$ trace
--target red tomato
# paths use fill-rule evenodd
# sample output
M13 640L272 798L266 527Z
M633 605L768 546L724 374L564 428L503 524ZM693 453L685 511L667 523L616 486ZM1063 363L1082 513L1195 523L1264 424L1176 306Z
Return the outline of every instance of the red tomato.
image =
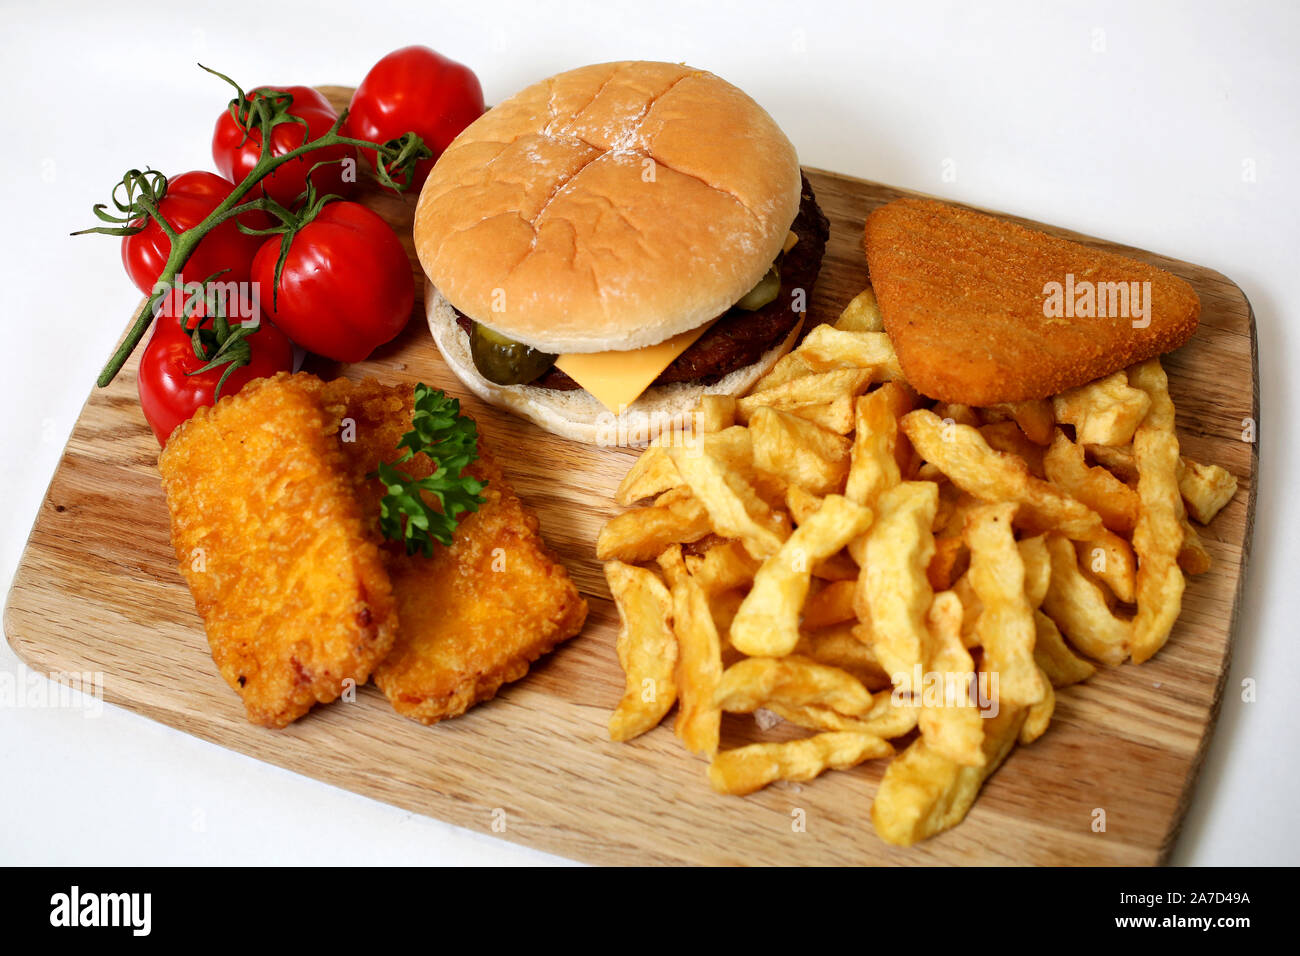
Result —
M160 445L164 445L176 427L193 416L199 407L214 405L214 392L225 371L224 366L197 373L208 362L195 356L191 336L176 323L160 321L141 358L137 379L141 408ZM282 371L292 371L293 349L289 339L264 318L257 329L246 338L250 351L249 363L234 370L221 386L221 397L235 394L250 381ZM209 354L215 351L215 346L209 346Z
M350 137L381 143L399 137L409 131L417 132L433 153L433 158L416 165L414 187L420 187L436 160L458 134L484 112L483 94L477 77L469 68L444 57L426 46L410 46L385 55L369 72L354 93L345 126ZM362 150L371 165L375 164L374 150Z
M311 151L278 168L255 186L249 195L265 195L290 208L306 187L307 176L315 164L333 160L310 175L317 192L348 195L354 187L355 176L344 182L344 165L337 161L356 157L352 147L341 144ZM301 86L286 87L261 87L248 93L249 100L258 99L264 91L287 92L294 98L287 112L306 121L306 129L298 122L288 121L276 126L272 133L272 156L279 156L327 133L339 116L325 97L313 88ZM254 121L246 131L227 108L216 121L212 144L214 160L219 171L236 183L242 182L260 158L262 151L262 137L260 129Z
M380 216L358 203L341 201L329 203L294 236L283 266L277 296L273 294L275 268L283 237L275 236L266 241L253 260L254 287L263 313L304 349L337 361L354 362L364 360L379 346L393 339L405 326L414 304L414 281L410 262L398 237Z
M222 269L230 269L218 279L223 282L245 282L249 280L252 259L264 241L264 237L243 235L233 220L228 220L203 237L181 271L185 281L201 282ZM191 171L169 179L166 194L159 204L159 212L172 228L179 232L197 225L234 190L232 183L211 172ZM137 234L124 237L121 248L123 263L130 278L143 293L150 294L162 271L171 248L171 240L153 219L148 219L143 230ZM255 211L239 218L247 225L258 229L270 224L264 213Z

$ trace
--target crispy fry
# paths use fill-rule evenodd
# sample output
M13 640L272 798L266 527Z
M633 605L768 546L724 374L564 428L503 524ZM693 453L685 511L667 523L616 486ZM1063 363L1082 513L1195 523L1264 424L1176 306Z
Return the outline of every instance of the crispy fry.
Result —
M1047 677L1053 687L1059 688L1086 680L1096 672L1095 666L1086 660L1077 656L1070 650L1055 623L1043 612L1035 611L1036 638L1034 654L1035 662Z
M821 508L824 499L820 496L814 494L797 485L792 484L787 487L785 493L785 503L793 521L797 525L803 524L817 511Z
M804 419L840 435L847 435L853 431L854 423L853 396L843 395L829 402L813 403L789 406L784 410L791 415Z
M597 559L603 562L614 560L633 563L652 560L670 545L695 542L707 536L713 530L709 515L702 502L688 493L684 495L676 494L679 489L670 489L654 505L625 512L609 520L599 532L596 549Z
M935 552L927 568L927 578L935 592L948 590L954 581L964 573L969 563L969 550L961 536L935 536Z
M647 498L655 496L680 484L680 477L662 445L653 443L645 448L619 484L614 497L617 504L626 507Z
M1041 680L1046 689L1043 699L1028 708L1017 741L1022 745L1027 745L1040 737L1047 729L1054 712L1056 697L1047 674L1040 668Z
M919 719L920 732L934 751L964 766L982 766L985 758L981 748L984 719L971 698L971 686L975 679L974 664L961 639L962 606L954 592L944 591L935 595L927 616L930 639L926 671L942 682L943 694L925 692Z
M816 495L824 495L841 490L849 472L850 441L845 438L807 420L773 408L758 408L750 418L749 429L752 439L754 462L756 467L799 486Z
M962 604L963 614L961 633L964 645L969 648L978 646L979 640L976 631L979 618L983 610L983 606L971 583L971 576L969 570L955 581L951 588L957 595Z
M1030 606L1035 609L1040 607L1050 584L1051 570L1051 559L1046 543L1046 534L1028 538L1023 538L1016 542L1025 570L1025 597Z
M845 622L839 625L801 631L800 640L793 653L827 665L837 667L853 675L869 689L874 691L889 687L890 681L871 648L870 626Z
M794 406L833 401L846 394L855 396L866 390L872 380L872 370L848 368L802 375L761 391L755 391L737 401L737 419L747 423L750 417L759 407L770 407L782 409Z
M685 562L692 576L709 596L731 589L748 588L761 562L751 556L740 541L726 540L713 545L702 556L692 555L686 557Z
M795 707L815 705L828 708L847 716L862 716L872 709L874 702L871 694L863 684L844 670L793 655L780 658L764 657L748 657L734 664L724 672L713 700L714 706L729 713L750 713L761 707L767 707L774 703Z
M688 449L673 448L668 451L680 474L707 510L712 530L727 537L741 539L752 555L762 558L775 553L789 534L789 529L759 496L751 483L708 451L696 452Z
M1138 478L1136 464L1133 457L1131 445L1115 446L1088 444L1084 445L1087 456L1125 483L1131 486L1135 486Z
M805 356L797 352L791 352L779 359L770 371L756 382L751 390L751 394L769 390L785 384L797 378L807 375L811 370Z
M1001 707L1021 707L1036 704L1044 698L1048 688L1033 660L1035 633L1032 608L1026 598L1024 566L1012 532L1016 504L1006 502L987 505L973 511L967 520L966 539L971 551L971 583L983 606L977 625L977 634L984 651L982 669L998 675Z
M701 397L700 405L695 414L694 423L699 433L716 433L736 425L736 399L732 396L707 394Z
M1142 389L1131 387L1126 372L1120 371L1101 379L1066 391L1054 397L1052 402L1057 421L1075 426L1075 441L1081 445L1126 445L1132 440L1135 430L1149 410L1150 398Z
M845 716L828 707L816 705L794 706L776 702L765 703L764 707L787 721L803 728L818 731L846 731L873 735L885 739L892 739L909 733L917 724L919 708L912 706L910 702L896 703L893 691L887 690L874 694L872 709L860 717Z
M1107 531L1090 541L1075 543L1080 566L1087 569L1099 580L1105 583L1118 600L1127 604L1134 603L1136 595L1136 559L1128 542L1111 532Z
M1055 424L1054 410L1052 400L1040 399L994 405L980 410L987 424L1008 419L1015 422L1031 443L1045 447L1051 443Z
M879 836L889 844L909 846L959 823L969 810L983 783L998 767L1013 748L1025 718L1024 709L1002 708L997 716L986 719L982 747L985 760L982 767L962 766L935 751L922 735L889 764L872 805L872 821Z
M709 781L717 792L738 795L751 793L779 779L798 781L811 780L827 769L846 769L867 760L890 756L895 752L887 741L867 734L829 732L799 740L780 743L758 743L718 753L709 767Z
M1003 421L979 426L980 433L991 448L997 451L1018 457L1024 460L1031 474L1036 478L1047 479L1044 464L1044 448L1029 439L1015 421Z
M1138 513L1138 494L1103 467L1087 466L1083 447L1069 441L1062 432L1057 431L1052 443L1044 456L1043 463L1048 479L1069 494L1099 514L1105 526L1113 532L1124 535L1132 534Z
M1205 465L1183 458L1179 477L1179 488L1189 515L1202 525L1208 525L1222 508L1234 498L1238 485L1236 477L1218 465Z
M831 582L819 590L806 601L803 610L801 628L812 630L855 619L853 600L856 587L856 579Z
M851 539L865 532L872 522L872 511L838 495L828 495L820 509L794 531L773 557L766 561L756 574L753 587L740 609L731 629L731 642L745 654L778 656L790 652L799 640L799 613L808 592L812 565L835 554Z
M708 596L709 609L722 646L724 665L728 665L743 656L730 644L730 627L744 597L744 591L733 589L719 592Z
M1022 460L993 451L975 428L959 424L947 425L933 412L919 408L900 419L900 427L924 459L937 464L953 483L986 502L1013 501L1019 503L1018 521L1023 520L1033 532L1055 529L1073 538L1087 539L1101 529L1102 521L1096 513L1051 485L1033 477Z
M674 631L678 648L678 663L676 674L679 704L674 732L692 752L711 756L717 752L720 733L721 713L713 702L722 676L721 645L704 591L686 569L679 546L674 545L660 556L659 563L666 576L672 594Z
M898 434L897 423L897 410L901 390L887 384L866 395L857 397L855 404L855 435L851 450L851 465L847 478L845 496L863 505L872 506L884 491L897 485L902 477L895 455Z
M819 372L842 368L857 368L870 369L875 379L884 381L902 378L902 372L888 336L883 332L841 330L824 324L813 328L797 349L813 371Z
M677 645L672 626L672 596L652 571L618 562L605 563L604 571L620 617L621 624L617 645L618 658L625 674L626 690L609 721L610 740L621 741L631 739L658 725L676 701L677 694L674 673L677 660Z
M1167 378L1157 358L1133 366L1129 371L1129 381L1150 397L1150 409L1133 437L1133 451L1138 471L1139 516L1133 534L1133 547L1138 559L1137 584L1137 612L1132 625L1131 651L1135 664L1149 659L1166 641L1180 611L1185 580L1176 560L1183 541L1184 509L1177 482L1179 448L1174 429L1174 408L1167 389Z
M983 424L978 410L967 404L938 402L933 406L932 411L946 424L960 424L978 428Z
M1212 560L1198 533L1185 516L1181 520L1183 539L1177 558L1178 564L1185 574L1196 575L1208 572L1212 565Z
M675 429L665 435L658 435L641 454L620 483L615 493L615 502L626 507L646 498L654 496L681 484L681 479L665 449L672 446L695 447L706 442L704 436L730 429L735 423L735 399L729 396L705 395L692 420L690 429ZM729 433L732 437L728 444L735 446L728 454L747 459L749 453L746 445L749 437L743 428ZM713 441L708 444L714 451L722 453L723 449Z
M883 319L873 290L869 285L849 302L834 324L835 328L847 331L876 332L884 331Z
M867 537L866 562L858 579L857 604L859 617L870 621L874 635L873 649L884 668L904 691L915 691L915 673L925 663L928 638L925 619L933 594L925 573L934 552L934 540L931 529L937 506L937 486L928 482L906 482L885 491L878 499L878 514Z
M1047 544L1052 560L1051 582L1042 608L1074 646L1092 658L1114 665L1122 663L1128 655L1131 636L1131 623L1114 616L1110 610L1100 586L1079 572L1074 545L1062 536L1054 534L1048 536Z

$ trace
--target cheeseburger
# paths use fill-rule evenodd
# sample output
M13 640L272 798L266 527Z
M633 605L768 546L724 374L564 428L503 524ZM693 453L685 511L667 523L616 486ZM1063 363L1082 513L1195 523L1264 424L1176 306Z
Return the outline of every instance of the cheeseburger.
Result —
M498 105L464 130L442 155L421 191L414 223L415 248L428 279L425 307L434 339L446 362L474 393L568 439L604 442L615 424L621 434L647 435L666 418L689 414L703 394L740 394L761 377L796 342L825 248L828 226L800 169L794 148L770 116L745 93L713 74L677 64L633 61L586 66L542 81Z

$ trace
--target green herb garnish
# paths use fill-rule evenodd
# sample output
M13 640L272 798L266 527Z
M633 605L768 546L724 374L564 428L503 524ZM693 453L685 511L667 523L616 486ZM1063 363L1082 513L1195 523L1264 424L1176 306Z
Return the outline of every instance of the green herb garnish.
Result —
M455 529L463 513L476 511L485 500L481 493L487 484L461 472L478 457L476 422L460 413L459 401L421 383L416 385L412 430L403 435L397 446L408 449L400 458L378 464L377 476L388 490L380 505L380 528L386 538L403 541L408 555L421 549L426 557L432 556L434 540L449 547ZM424 454L436 467L427 478L417 479L396 467L413 459L416 454ZM424 493L437 500L440 510L434 508Z

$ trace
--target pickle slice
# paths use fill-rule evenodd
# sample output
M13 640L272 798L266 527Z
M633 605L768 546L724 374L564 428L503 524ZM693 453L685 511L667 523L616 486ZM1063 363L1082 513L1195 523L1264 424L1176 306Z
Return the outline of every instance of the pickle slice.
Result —
M779 294L781 281L778 266L774 263L768 271L748 293L735 303L736 307L749 311L754 311L772 302Z
M476 322L470 334L471 356L478 371L488 380L499 385L519 385L533 381L546 372L554 363L557 356L543 352L509 338L496 331Z

